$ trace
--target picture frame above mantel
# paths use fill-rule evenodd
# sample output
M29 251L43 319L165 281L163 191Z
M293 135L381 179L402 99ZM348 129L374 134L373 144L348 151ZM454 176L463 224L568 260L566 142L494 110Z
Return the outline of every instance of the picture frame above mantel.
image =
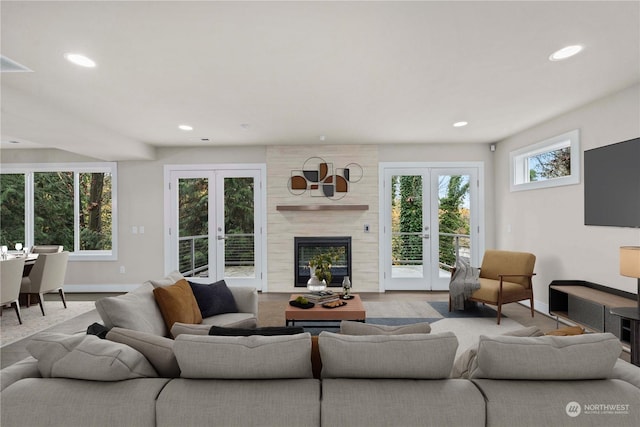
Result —
M369 205L341 204L342 205L334 204L308 204L304 205L277 205L276 208L279 211L365 211L369 209Z

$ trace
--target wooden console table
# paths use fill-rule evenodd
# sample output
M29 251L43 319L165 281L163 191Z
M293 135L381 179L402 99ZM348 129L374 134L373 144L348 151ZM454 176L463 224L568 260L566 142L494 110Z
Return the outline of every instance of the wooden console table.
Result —
M629 320L612 314L610 310L622 307L637 307L636 295L586 281L566 281L556 280L549 285L549 310L550 314L567 319L593 331L600 332L611 332L622 341L631 342L631 326Z

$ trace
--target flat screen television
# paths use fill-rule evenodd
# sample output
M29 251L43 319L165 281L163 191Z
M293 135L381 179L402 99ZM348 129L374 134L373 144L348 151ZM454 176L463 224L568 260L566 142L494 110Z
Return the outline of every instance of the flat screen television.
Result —
M585 225L610 226L640 228L640 137L630 140L584 151L584 204Z

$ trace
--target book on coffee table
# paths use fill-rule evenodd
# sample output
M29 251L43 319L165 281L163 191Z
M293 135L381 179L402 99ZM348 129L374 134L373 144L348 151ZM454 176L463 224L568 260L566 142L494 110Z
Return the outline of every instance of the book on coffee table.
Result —
M337 300L339 299L339 295L332 292L322 291L312 292L301 295L307 299L311 302L318 303L323 303Z

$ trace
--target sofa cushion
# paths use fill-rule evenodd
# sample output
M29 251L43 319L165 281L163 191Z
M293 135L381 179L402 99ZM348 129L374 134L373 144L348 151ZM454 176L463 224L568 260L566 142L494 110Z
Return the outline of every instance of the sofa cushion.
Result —
M106 328L118 327L136 330L162 336L168 336L168 330L153 293L153 287L151 283L147 283L126 294L114 297L108 297L97 300L95 303L96 308Z
M233 295L227 286L225 280L221 280L211 284L201 284L189 282L202 315L202 317L209 317L220 314L229 313L237 313L238 309Z
M183 378L238 379L306 378L312 378L311 361L311 337L309 333L281 336L254 336L242 337L181 335L176 338L174 345L174 350Z
M258 335L265 336L288 335L292 335L304 333L304 327L271 327L249 328L234 328L211 326L208 335L217 336L247 336Z
M198 306L190 286L186 279L181 279L173 285L169 286L153 288L153 294L169 331L175 322L198 324L202 322L202 317Z
M180 370L173 351L174 340L168 338L142 332L120 328L113 328L107 334L106 339L127 345L140 352L149 361L160 376L166 378L175 378L180 376Z
M429 323L425 322L397 326L381 325L352 321L343 320L340 325L340 333L348 335L396 335L420 333L431 333L431 327Z
M146 283L151 283L154 288L158 287L162 287L171 286L185 277L177 270L170 273L165 277L161 279L156 279L150 280Z
M100 381L116 381L135 378L148 377L157 377L156 371L141 353L128 346L123 344L101 339L93 335L70 335L55 333L41 333L33 338L27 345L28 352L38 360L38 369L43 377L69 378Z
M470 373L470 378L533 380L583 380L608 378L622 350L620 341L610 333L569 336L517 337L503 336L489 337L480 335L477 357L477 364Z
M453 366L451 376L453 378L468 378L470 369L475 365L477 356L477 345L475 345L466 350L457 357ZM532 326L505 333L501 335L508 336L533 337L544 335L539 328Z
M374 335L359 336L343 335L324 331L319 334L319 345L322 362L322 378L375 378L440 379L449 377L458 344L457 338L451 331L439 334Z

